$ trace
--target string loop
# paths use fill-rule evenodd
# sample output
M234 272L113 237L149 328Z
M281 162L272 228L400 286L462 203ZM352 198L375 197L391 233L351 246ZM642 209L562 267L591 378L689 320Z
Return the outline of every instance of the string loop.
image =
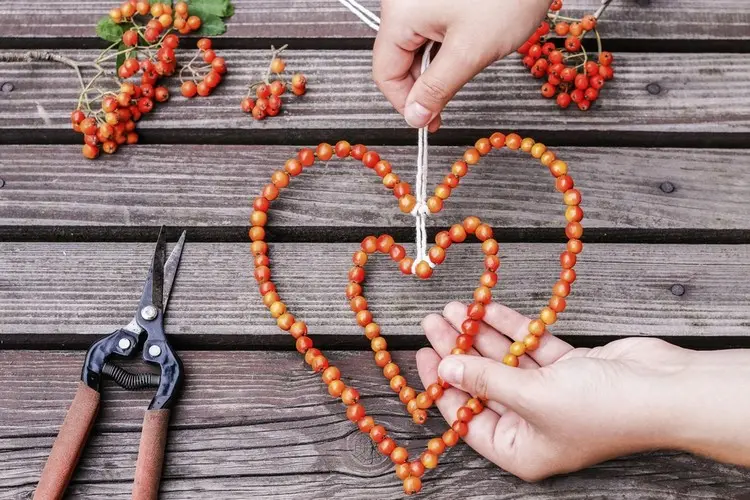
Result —
M410 215L415 217L416 249L416 257L412 266L412 273L415 273L418 262L425 261L432 269L436 265L430 260L427 251L426 217L430 214L426 203L427 195L428 149L428 130L426 126L418 130L417 171L416 175L415 192L416 204ZM359 3L355 0L338 0L367 25L376 31L379 31L380 18ZM421 74L425 71L430 63L430 55L434 42L430 40L425 46L421 64Z

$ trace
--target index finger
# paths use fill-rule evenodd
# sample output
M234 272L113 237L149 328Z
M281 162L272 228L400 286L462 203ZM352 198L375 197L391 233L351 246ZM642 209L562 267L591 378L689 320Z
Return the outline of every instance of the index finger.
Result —
M415 63L415 52L425 42L424 38L415 34L412 40L406 40L399 36L391 29L385 25L382 25L376 37L373 49L373 60L372 75L376 84L383 94L399 113L403 114L406 99L415 81L412 71L412 67Z

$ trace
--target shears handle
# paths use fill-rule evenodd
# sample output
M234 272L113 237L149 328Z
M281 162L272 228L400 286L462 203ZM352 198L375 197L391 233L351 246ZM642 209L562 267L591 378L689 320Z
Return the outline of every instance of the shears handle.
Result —
M170 414L170 409L150 409L145 412L139 449L132 495L133 500L157 500L164 458Z
M64 420L44 468L34 496L34 500L56 500L61 499L72 477L97 416L100 404L100 393L80 381L76 394Z

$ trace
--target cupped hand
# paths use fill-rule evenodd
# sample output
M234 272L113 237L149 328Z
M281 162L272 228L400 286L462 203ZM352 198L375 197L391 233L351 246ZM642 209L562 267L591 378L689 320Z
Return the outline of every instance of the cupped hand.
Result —
M550 4L550 0L474 0L470 2L459 2L452 0L381 0L381 23L373 51L373 78L385 96L413 128L429 125L430 131L436 131L440 124L440 113L453 96L470 80L485 67L515 50L529 37L538 26ZM421 57L417 53L430 40L442 43L440 49L427 70L420 76Z
M474 350L466 355L450 355L461 324L466 318L466 306L457 302L446 305L443 315L429 315L422 324L433 349L423 349L416 354L419 373L425 387L439 376L453 385L436 404L449 425L456 420L456 410L473 395L488 399L487 408L471 421L465 441L479 453L502 468L527 481L537 480L553 475L577 470L614 457L669 445L665 438L669 433L669 395L689 361L691 352L656 339L629 338L591 349L576 348L548 333L543 336L537 349L521 357L519 369L504 365L501 361L512 341L521 340L528 334L529 319L515 311L497 303L488 305L482 328L474 340Z

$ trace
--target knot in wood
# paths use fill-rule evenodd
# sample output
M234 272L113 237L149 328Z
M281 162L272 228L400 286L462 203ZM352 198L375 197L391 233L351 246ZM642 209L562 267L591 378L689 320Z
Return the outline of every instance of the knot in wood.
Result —
M14 89L14 85L10 82L3 82L0 86L0 92L7 93L12 92Z
M668 181L664 181L660 186L660 190L665 193L669 194L675 191L675 185Z
M682 296L684 295L686 291L684 286L680 284L675 284L671 286L670 290L673 295L678 296Z
M4 179L0 178L0 188L4 187L5 183Z
M379 464L388 458L378 452L377 448L370 439L368 434L356 431L356 432L351 434L347 439L351 453L357 464L362 464L370 467Z
M654 82L647 85L646 90L652 95L656 95L660 93L661 92L661 88L659 84L655 82Z

